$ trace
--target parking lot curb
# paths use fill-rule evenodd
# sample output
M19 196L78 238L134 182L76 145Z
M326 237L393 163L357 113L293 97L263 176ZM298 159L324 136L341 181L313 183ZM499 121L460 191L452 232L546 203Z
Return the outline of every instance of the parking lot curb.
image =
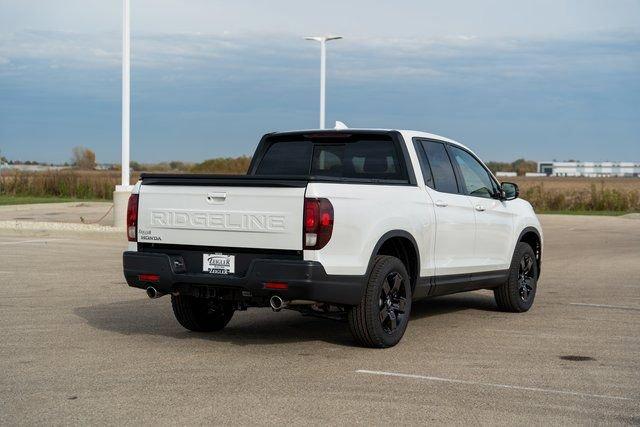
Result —
M31 221L5 220L0 222L0 229L19 231L58 231L99 233L116 234L124 233L124 229L110 226L106 226L94 224L63 223L59 222L39 222Z

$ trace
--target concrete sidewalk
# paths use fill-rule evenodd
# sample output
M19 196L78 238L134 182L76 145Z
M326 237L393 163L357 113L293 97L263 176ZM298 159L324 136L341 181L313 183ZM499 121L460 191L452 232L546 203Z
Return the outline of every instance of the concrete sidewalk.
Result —
M49 203L0 206L0 221L20 221L66 223L95 224L109 226L113 226L113 213L111 209L112 202L68 202L66 203Z
M22 231L30 230L39 231L61 231L116 232L122 231L113 226L113 211L111 202L68 202L66 203L54 203L32 204L0 206L0 229L10 229Z

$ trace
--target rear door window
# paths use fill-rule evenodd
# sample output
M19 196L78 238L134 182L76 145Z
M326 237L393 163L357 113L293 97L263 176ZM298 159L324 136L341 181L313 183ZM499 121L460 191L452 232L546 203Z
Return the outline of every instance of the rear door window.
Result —
M421 168L424 181L427 186L433 189L435 189L432 171L424 149L422 144L420 140L414 139L414 147L416 151Z
M458 186L453 167L446 150L444 144L436 141L422 140L421 143L427 158L428 163L430 167L433 180L433 186L437 191L449 193L459 193Z

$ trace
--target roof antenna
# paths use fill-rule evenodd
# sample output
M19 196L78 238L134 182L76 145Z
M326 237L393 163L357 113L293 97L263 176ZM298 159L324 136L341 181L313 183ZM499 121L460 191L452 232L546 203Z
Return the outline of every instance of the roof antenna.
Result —
M337 130L341 130L348 129L348 126L344 123L340 121L337 121L336 120L334 129Z

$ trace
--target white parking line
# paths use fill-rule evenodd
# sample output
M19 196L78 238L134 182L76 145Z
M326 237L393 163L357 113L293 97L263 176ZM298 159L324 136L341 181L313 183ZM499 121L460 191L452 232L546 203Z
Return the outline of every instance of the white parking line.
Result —
M632 310L640 310L640 307L624 306L612 305L600 304L578 303L569 303L569 305L580 306L592 307L609 308L615 309Z
M30 240L14 241L0 241L0 245L15 245L20 244L41 243L55 242L62 241L66 241L70 239L60 238L51 238L49 239L34 239Z
M539 392L553 394L559 394L583 397L599 398L621 400L636 400L631 398L617 396L603 395L585 393L563 390L550 389L502 384L480 382L429 376L380 371L360 370L354 371L357 373L385 376L419 379L433 381L457 384L474 385L490 387Z
M527 336L539 338L561 339L566 340L566 339L585 340L585 336L575 335L562 335L542 333L532 333L524 332L517 330L490 329L489 329L485 329L485 331L490 332L494 332L507 334L511 334L521 336ZM606 335L605 339L624 339L639 340L640 336L626 336L610 335Z
M27 241L22 241L4 242L0 242L0 245L12 245L30 243L46 243L49 241L45 240L25 240Z

